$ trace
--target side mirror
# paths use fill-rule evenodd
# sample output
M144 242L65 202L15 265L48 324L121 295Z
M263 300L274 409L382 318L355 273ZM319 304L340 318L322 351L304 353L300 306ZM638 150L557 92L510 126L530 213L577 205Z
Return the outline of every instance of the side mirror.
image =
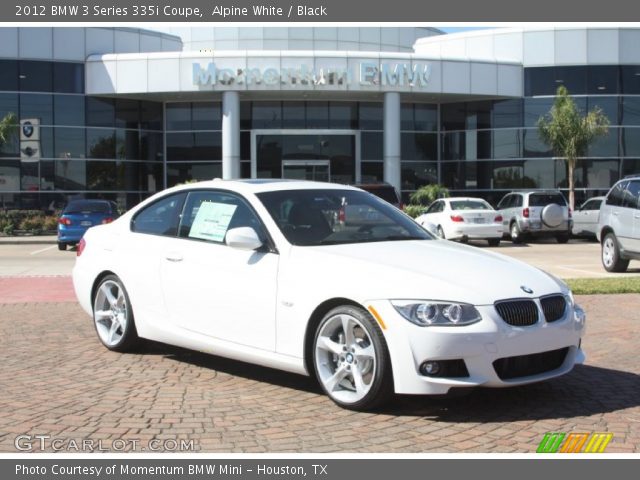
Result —
M238 227L227 231L225 239L225 243L230 247L245 250L255 250L259 248L263 245L263 241L258 236L255 230L250 227Z

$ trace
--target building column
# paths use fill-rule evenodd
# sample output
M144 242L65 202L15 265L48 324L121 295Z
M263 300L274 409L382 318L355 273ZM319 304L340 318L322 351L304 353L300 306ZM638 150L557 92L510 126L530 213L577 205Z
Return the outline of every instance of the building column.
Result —
M384 131L384 158L383 175L384 181L395 187L399 194L401 191L401 141L400 134L401 110L400 93L396 92L388 92L384 94L384 119L383 123Z
M240 104L238 91L225 91L222 95L222 179L236 179L240 178Z

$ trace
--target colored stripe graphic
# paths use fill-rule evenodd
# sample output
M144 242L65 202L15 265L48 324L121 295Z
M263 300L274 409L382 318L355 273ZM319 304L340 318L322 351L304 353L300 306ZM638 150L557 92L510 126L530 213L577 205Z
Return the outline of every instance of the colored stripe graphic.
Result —
M546 433L540 443L536 452L539 453L556 453L566 435L565 433Z
M589 437L590 433L570 433L567 437L559 453L579 453Z
M613 437L613 433L597 432L592 434L588 433L572 433L568 434L560 432L547 432L544 436L536 451L538 453L603 453Z
M613 433L594 433L586 448L585 449L584 453L603 453L609 443L613 437Z

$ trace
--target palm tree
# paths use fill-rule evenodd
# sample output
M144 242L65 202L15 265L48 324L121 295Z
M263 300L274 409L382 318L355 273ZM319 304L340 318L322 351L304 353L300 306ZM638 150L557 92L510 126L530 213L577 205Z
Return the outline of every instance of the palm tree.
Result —
M569 190L569 198L570 208L574 208L575 193L574 188L574 172L578 160L586 155L588 147L595 139L608 133L609 120L598 106L584 115L580 112L565 86L558 87L554 104L548 113L544 116L539 118L537 124L539 135L542 141L552 148L557 155L565 160L567 167Z

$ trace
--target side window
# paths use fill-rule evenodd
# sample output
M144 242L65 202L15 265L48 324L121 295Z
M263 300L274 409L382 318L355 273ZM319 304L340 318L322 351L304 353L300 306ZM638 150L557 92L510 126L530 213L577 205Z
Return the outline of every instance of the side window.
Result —
M606 204L614 206L622 206L623 199L624 197L623 193L628 182L620 182L612 188L606 199Z
M186 194L184 193L178 193L161 199L144 208L134 216L131 225L132 231L139 233L168 236L176 236L178 231L178 224L180 219L180 215Z
M427 214L436 213L437 213L443 210L439 210L440 206L442 202L438 201L436 201L430 206L426 212Z
M624 207L638 209L639 207L638 203L640 191L640 181L630 181L627 187L624 192L624 196L622 206Z
M497 207L497 209L504 209L509 208L510 200L511 202L512 196L510 195L506 195L506 196L502 198Z
M511 203L510 207L522 207L523 205L523 199L522 195L517 194L513 196L513 200Z
M261 239L265 240L266 236L260 221L244 199L234 194L224 192L206 191L189 192L186 202L183 215L180 223L179 236L183 238L196 239L220 243L224 243L226 232L230 229L242 227L252 227Z
M594 200L590 200L586 203L584 208L582 209L586 211L600 210L602 200L598 199Z

